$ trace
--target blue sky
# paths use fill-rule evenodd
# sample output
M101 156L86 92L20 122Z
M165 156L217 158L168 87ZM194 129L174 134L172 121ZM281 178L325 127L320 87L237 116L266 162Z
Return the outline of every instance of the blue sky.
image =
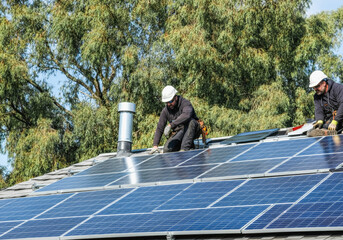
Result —
M312 4L309 10L307 11L307 15L317 14L318 13L322 11L328 11L335 10L343 6L343 1L341 0L312 0ZM0 164L1 166L5 166L8 168L10 167L7 162L7 156L5 155L1 155L0 153ZM55 83L60 81L56 79ZM342 50L342 49L343 48L339 49Z

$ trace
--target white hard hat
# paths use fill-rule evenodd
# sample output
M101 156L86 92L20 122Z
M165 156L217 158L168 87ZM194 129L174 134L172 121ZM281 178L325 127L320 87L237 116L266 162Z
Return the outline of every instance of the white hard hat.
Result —
M318 70L317 70L313 72L312 73L310 76L310 82L309 87L311 87L311 88L316 86L317 85L323 80L327 78L328 78L322 71Z
M177 90L173 87L169 85L165 87L162 91L162 102L167 102L171 101L177 92Z

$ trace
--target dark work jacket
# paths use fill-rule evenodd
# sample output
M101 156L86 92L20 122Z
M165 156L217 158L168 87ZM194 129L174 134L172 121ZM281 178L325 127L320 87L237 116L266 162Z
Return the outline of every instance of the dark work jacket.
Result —
M336 113L335 120L339 122L343 121L343 85L335 82L333 80L329 79L327 80L328 86L328 90L325 94L321 95L317 95L317 94L314 95L315 113L315 121L322 120L325 122L331 119L333 115L333 111L337 111Z
M167 121L171 124L171 128L174 129L178 126L188 124L191 119L199 120L198 119L198 118L190 101L180 96L178 96L178 101L174 109L169 109L166 105L163 109L160 115L159 121L156 129L154 137L153 146L157 146L159 143L165 128Z

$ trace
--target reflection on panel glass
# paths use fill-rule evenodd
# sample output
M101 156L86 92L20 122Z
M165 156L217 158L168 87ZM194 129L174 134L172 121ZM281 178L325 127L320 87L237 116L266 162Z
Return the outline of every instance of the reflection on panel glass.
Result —
M139 171L130 173L126 176L120 179L112 184L111 185L133 184L142 183L154 182L169 181L182 180L189 179L193 179L217 165L201 165L199 166L179 167L173 168L159 169Z
M274 128L276 129L270 129L257 131L241 133L234 136L224 141L220 143L222 144L243 143L247 142L258 141L264 139L269 136L273 134L278 132L279 128Z
M328 169L334 169L343 162L343 153L339 153L341 154L330 154L320 155L302 156L298 156L290 159L275 169L271 171L272 173L281 172L299 171L306 170Z
M216 168L201 176L201 178L207 178L228 176L246 175L257 174L261 174L266 172L270 169L274 167L279 164L287 158L279 158L281 159L260 160L250 161L234 162L230 162L223 164Z
M135 171L147 169L152 169L163 168L174 167L193 157L198 156L196 155L200 153L204 150L194 150L192 151L178 152L159 154L145 162L136 166L135 167L130 169L129 171L133 172Z
M220 148L216 148L208 149L195 157L189 160L184 162L181 166L198 165L203 164L220 163L228 161L239 154L243 153L245 151L250 148L251 148L256 145L254 144L245 144L247 145L232 146Z
M337 135L333 136L327 136L325 137L317 143L312 146L304 151L299 155L304 155L321 154L332 153L343 152L343 135Z
M149 155L150 156L145 156L133 157L135 156L120 158L113 158L97 164L97 165L91 167L75 175L75 176L86 175L96 174L107 173L112 173L126 171L138 164L142 163L144 161L149 158L153 158L153 156Z
M76 177L78 176L76 176L65 178L40 189L36 192L51 191L61 190L74 189L89 188L96 187L100 187L105 186L118 179L126 175L126 173L114 173L112 174L88 175Z

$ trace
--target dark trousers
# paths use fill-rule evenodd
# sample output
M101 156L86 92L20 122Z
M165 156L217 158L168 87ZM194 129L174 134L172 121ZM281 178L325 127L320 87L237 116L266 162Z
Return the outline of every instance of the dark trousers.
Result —
M194 150L194 139L198 138L200 136L201 132L199 124L197 120L193 119L181 129L174 134L174 135L169 138L164 146L163 152L172 152L176 151L183 150L187 151L193 148Z

